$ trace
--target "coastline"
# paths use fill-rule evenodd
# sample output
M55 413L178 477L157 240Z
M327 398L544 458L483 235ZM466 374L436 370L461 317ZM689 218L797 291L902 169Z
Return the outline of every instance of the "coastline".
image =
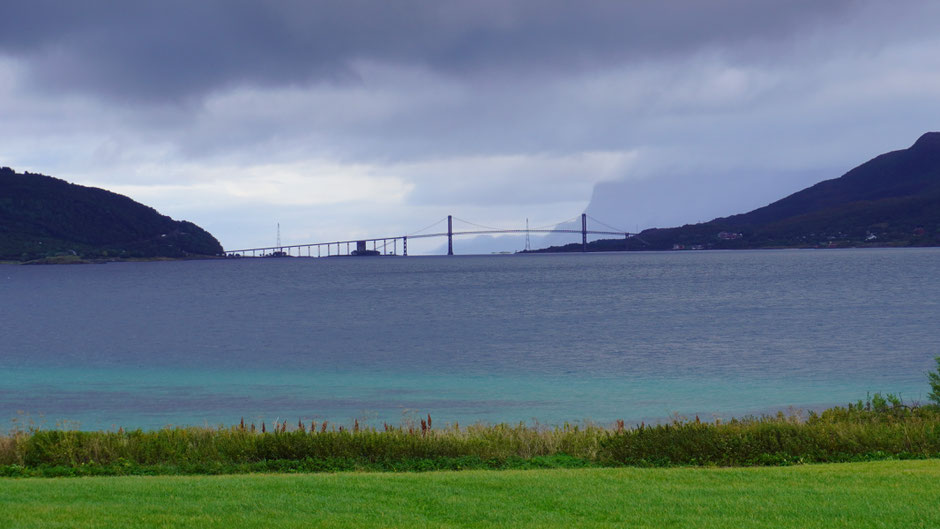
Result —
M152 262L175 261L206 260L227 259L223 256L197 255L182 257L148 257L126 258L84 258L76 256L58 256L26 261L20 261L0 260L0 265L64 265L87 264L103 264L115 262Z

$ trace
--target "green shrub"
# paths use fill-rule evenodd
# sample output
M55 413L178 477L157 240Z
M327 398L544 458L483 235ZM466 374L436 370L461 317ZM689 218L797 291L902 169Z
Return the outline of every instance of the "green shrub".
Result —
M937 368L935 371L929 372L927 374L931 388L931 391L928 396L931 401L940 406L940 356L936 356L935 360L937 364Z

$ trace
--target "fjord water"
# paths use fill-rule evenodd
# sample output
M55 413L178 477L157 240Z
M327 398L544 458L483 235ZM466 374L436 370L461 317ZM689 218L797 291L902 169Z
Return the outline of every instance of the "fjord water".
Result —
M240 421L306 420L393 422L430 413L438 424L475 422L658 421L675 416L737 416L789 408L811 409L865 398L866 392L897 392L908 401L924 400L928 390L925 374L940 351L940 249L861 249L428 257L245 259L68 266L0 266L0 421L29 420L51 427L61 420L84 429L234 424Z

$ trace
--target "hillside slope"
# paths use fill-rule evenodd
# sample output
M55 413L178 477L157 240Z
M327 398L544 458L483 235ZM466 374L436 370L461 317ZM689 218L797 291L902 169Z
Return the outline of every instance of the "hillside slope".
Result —
M751 226L764 225L804 215L841 208L854 203L872 203L887 199L933 194L940 191L940 132L929 132L920 137L910 148L883 154L851 170L839 178L824 181L771 204L748 213L715 220L733 225Z
M17 173L6 166L0 169L0 260L14 260L23 261L59 255L77 255L90 258L111 257L183 257L195 255L219 255L224 251L218 241L209 233L191 222L177 221L127 197L101 189L77 185L55 178L38 174Z
M750 212L716 219L703 223L672 228L644 230L637 238L594 241L589 246L590 251L683 249L694 248L712 249L733 248L886 246L940 246L940 132L927 132L909 148L880 155L837 178L824 181ZM580 251L580 245L570 245L546 251Z

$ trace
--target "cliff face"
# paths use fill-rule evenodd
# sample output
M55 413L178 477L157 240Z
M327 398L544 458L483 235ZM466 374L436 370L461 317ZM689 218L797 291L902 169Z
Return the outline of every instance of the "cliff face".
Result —
M218 255L223 253L222 246L211 234L191 222L177 221L127 197L101 189L71 184L59 179L38 174L18 173L3 166L0 170L0 259L24 261L65 254L92 258L107 257L183 257L197 255Z

